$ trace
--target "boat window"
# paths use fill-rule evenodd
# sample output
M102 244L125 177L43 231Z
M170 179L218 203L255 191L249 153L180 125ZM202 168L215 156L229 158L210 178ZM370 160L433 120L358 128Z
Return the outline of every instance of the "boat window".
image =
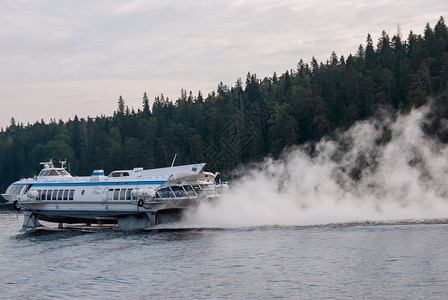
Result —
M64 176L70 175L65 169L61 169L60 171L59 169L59 173Z
M173 191L169 188L171 187L165 187L167 188L163 188L157 191L158 195L162 198L170 198L174 197Z
M17 185L11 185L10 189L8 189L7 194L16 194L16 190L17 190L19 186Z
M113 172L108 176L111 177L120 177L129 176L129 173L127 172L123 172L117 171L119 172Z
M51 200L52 192L52 190L48 190L47 195L46 201L47 200Z
M119 200L125 200L126 189L122 189L120 193L120 197Z
M54 190L52 196L52 200L57 200L57 198L58 190Z
M113 200L118 200L119 198L119 193L120 189L115 189L114 192L114 196Z
M36 199L41 200L41 195L42 191L40 190L38 190L38 198Z
M6 194L20 194L20 193L22 189L25 185L12 185L7 189Z
M46 196L47 190L43 190L41 195L41 199L44 200L46 200Z
M48 174L48 176L59 176L60 175L57 171L53 169L54 170L50 170Z
M184 188L186 191L189 197L190 196L194 196L196 195L194 190L190 185L186 185L185 187L184 185Z
M15 191L15 194L20 194L21 191L24 186L25 185L18 185Z
M126 200L132 200L132 190L134 189L130 188L132 189L127 189L126 194Z
M74 194L75 190L73 188L71 191L70 189L69 196L69 200L74 200Z
M7 189L5 193L8 194L12 194L12 192L15 188L15 185L10 185Z
M21 194L22 188L23 190L23 194L26 194L29 189L28 187L24 189L23 188L27 185L20 185L18 189L17 190L17 194ZM32 185L28 186L31 187L31 186Z
M114 191L113 189L109 189L107 193L107 200L113 200L113 195Z
M41 171L38 176L47 176L49 172L49 170L41 170Z
M68 196L69 190L64 190L63 199L64 200L68 200Z
M163 188L156 191L156 198L163 198L167 196L169 194L166 188Z
M59 190L58 193L58 200L62 200L63 192L63 190Z
M173 192L176 197L186 197L187 195L186 191L184 190L182 186L172 186L171 188Z

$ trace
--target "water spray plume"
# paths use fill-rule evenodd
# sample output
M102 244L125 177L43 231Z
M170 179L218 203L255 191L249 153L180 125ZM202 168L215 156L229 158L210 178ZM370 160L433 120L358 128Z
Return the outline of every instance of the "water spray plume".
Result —
M409 114L396 116L383 112L374 118L357 123L344 133L335 141L324 138L316 146L312 154L304 147L296 147L288 150L277 160L266 158L262 163L237 170L238 179L232 182L230 191L215 204L205 204L186 214L186 222L198 226L238 227L243 226L270 226L274 225L297 226L352 222L448 218L448 147L425 134L422 128L428 121L431 105L412 110Z

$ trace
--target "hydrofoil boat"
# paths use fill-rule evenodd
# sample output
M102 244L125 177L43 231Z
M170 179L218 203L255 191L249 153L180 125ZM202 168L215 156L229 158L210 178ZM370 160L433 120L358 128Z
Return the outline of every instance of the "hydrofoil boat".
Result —
M216 178L218 174L204 171L205 163L169 167L165 168L151 169L136 168L129 170L118 170L105 175L103 170L94 170L90 176L73 176L65 169L63 161L61 167L55 167L52 161L41 163L44 167L35 178L22 179L11 184L2 196L8 201L12 203L15 210L22 212L24 216L23 228L34 228L42 226L38 220L59 223L60 228L64 223L73 224L119 224L119 220L131 217L147 221L151 225L177 221L182 211L205 201L211 201L219 196L221 191L228 188L227 184L216 184Z

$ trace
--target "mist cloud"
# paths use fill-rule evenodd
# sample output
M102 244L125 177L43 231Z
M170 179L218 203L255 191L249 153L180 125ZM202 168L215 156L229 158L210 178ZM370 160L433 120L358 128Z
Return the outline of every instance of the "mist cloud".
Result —
M323 139L316 145L316 149L311 156L307 147L297 147L286 151L281 159L276 160L268 158L258 165L246 167L238 171L240 177L232 182L230 192L224 195L221 200L213 205L203 205L187 216L187 222L199 226L248 226L297 225L301 226L334 223L418 219L446 218L448 214L448 189L446 183L448 172L448 147L423 133L422 126L428 122L431 105L412 110L409 114L394 117L386 113L371 119L357 123L351 128L340 136L338 141Z

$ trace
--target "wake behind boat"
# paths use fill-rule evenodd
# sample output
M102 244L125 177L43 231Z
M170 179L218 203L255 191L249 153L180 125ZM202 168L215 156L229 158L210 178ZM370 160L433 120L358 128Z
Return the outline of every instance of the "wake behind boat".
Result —
M2 196L9 202L13 203L14 209L23 212L24 216L23 228L34 228L42 226L39 221L57 222L61 227L63 223L108 224L116 224L120 219L131 217L148 220L150 225L154 225L178 220L181 212L190 207L195 206L202 202L217 198L222 190L228 188L227 184L216 184L215 180L218 173L213 174L204 170L205 163L145 170L141 168L113 171L106 177L103 170L94 170L91 176L73 177L64 167L64 161L59 169L50 161L41 163L44 167L36 177L13 182Z

